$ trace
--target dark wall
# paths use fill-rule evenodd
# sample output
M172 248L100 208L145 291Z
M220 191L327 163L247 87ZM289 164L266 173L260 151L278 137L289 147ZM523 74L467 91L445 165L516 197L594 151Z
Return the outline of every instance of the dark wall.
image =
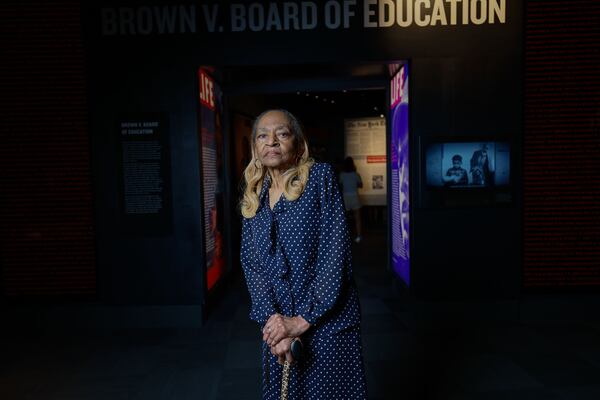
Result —
M524 286L528 291L557 292L599 291L600 285L600 183L598 172L600 168L600 75L597 68L600 62L600 4L593 0L563 3L547 1L527 2L527 21L525 29L526 101L525 111L524 164L523 174L526 185L524 196L524 261L523 274Z
M89 138L87 115L86 78L80 16L77 12L78 1L67 0L59 2L35 3L28 1L3 3L0 11L2 67L0 78L0 251L0 301L20 301L40 298L48 301L83 300L95 300L97 293Z
M353 25L347 29L330 30L320 26L313 30L277 32L208 32L198 24L198 32L102 35L100 3L87 6L85 27L90 81L91 119L93 145L99 261L100 292L105 302L128 303L200 303L203 298L202 236L196 110L197 85L196 70L201 65L224 65L381 62L409 59L411 64L411 136L413 147L421 135L489 135L499 132L514 138L518 146L521 135L522 80L522 13L520 1L507 1L506 24L497 24L366 29L362 27L362 9L358 7ZM503 208L429 210L413 209L413 293L423 297L489 294L502 297L512 295L519 284L517 273L520 263L520 204L516 200L511 207ZM149 111L166 113L170 122L171 173L173 196L172 233L158 237L122 235L119 231L116 191L118 157L114 124L118 115L125 111ZM419 189L413 175L413 194ZM413 157L413 173L419 160ZM481 255L487 259L482 266Z
M520 288L521 222L520 178L522 105L521 98L522 63L517 55L501 58L484 55L449 57L412 60L411 113L413 218L411 224L413 228L413 276L416 291L427 298L502 297L515 296ZM473 199L481 194L471 193L467 199L456 199L455 206L433 205L421 198L427 196L427 190L419 185L418 172L423 163L417 144L429 137L494 137L507 138L513 141L513 177L515 190L510 204L485 204L485 194L480 201Z
M91 107L94 186L96 212L99 289L101 300L108 303L133 304L200 304L203 298L204 279L202 250L203 246L200 205L200 179L196 123L197 115L195 66L184 65L179 68L157 59L127 67L111 63L93 64ZM133 112L161 112L167 115L169 136L167 140L170 148L170 185L172 189L172 219L164 228L165 232L141 231L129 234L124 231L119 205L120 187L118 168L120 162L118 121L121 115Z

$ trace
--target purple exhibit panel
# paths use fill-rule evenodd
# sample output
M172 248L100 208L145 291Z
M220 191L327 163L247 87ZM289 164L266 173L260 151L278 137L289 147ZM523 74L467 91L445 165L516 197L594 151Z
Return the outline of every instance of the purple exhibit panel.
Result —
M409 133L408 112L409 108L408 99L409 90L408 79L408 65L403 65L391 80L391 97L390 101L391 127L390 155L391 169L391 229L392 251L392 267L394 271L408 286L410 282L409 218L410 214L409 195Z

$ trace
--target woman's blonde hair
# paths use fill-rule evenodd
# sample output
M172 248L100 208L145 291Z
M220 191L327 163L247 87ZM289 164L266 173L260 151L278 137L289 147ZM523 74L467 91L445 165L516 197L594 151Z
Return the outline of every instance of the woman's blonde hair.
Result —
M251 218L255 216L259 205L259 197L267 170L257 157L255 143L258 124L262 117L269 112L281 112L286 116L289 122L289 127L294 139L294 146L296 153L295 164L282 174L284 178L283 193L286 199L292 201L300 197L306 185L308 178L310 167L314 164L314 160L309 156L309 150L307 141L300 123L295 116L288 111L283 109L270 109L262 113L255 119L252 130L251 143L251 153L252 157L249 163L244 170L243 196L240 202L240 207L242 215L246 218Z

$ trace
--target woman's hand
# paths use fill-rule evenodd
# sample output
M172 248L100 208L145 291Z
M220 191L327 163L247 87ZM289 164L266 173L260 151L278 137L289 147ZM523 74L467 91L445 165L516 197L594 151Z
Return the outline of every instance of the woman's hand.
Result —
M291 346L292 338L283 338L277 345L271 346L271 353L278 357L277 362L282 365L286 360L291 363L293 362L293 357L291 353Z
M266 323L263 329L263 340L270 346L275 346L282 340L286 338L294 338L300 336L310 328L310 324L301 316L291 317L282 316L281 314L273 314Z

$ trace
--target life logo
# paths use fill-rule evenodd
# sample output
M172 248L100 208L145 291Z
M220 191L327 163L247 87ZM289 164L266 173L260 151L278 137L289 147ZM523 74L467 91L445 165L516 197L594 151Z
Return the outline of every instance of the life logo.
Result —
M199 79L200 91L199 95L201 104L205 106L211 110L215 109L214 84L213 80L203 69L199 69Z
M390 98L391 108L392 108L401 101L404 94L404 82L405 78L404 69L403 65L396 75L392 78L391 83L391 100Z

